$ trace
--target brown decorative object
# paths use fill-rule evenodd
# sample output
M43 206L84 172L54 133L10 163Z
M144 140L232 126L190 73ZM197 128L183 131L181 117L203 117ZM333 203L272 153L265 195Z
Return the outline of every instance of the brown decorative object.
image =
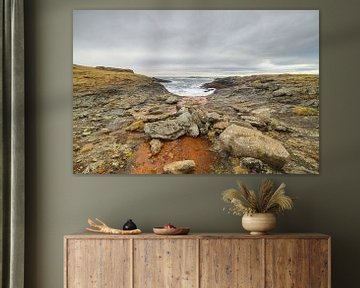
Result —
M88 218L88 221L89 225L93 228L86 228L87 231L102 233L106 234L125 235L133 235L142 233L143 232L139 229L129 230L124 230L112 228L106 225L105 223L98 219L94 219L98 222L93 221L92 219Z
M276 219L275 215L283 214L287 210L291 210L294 205L293 198L292 198L285 194L285 188L286 186L283 182L275 191L273 188L273 181L268 179L264 179L261 184L258 193L248 189L243 182L238 182L238 189L229 189L223 192L223 200L231 205L229 212L235 215L243 216L242 223L245 230L250 231L250 234L264 234L276 227Z
M153 230L154 233L160 235L185 235L189 233L190 229L189 227L185 227L169 228L158 227L154 227Z
M276 224L276 218L274 214L270 213L254 213L256 214L248 215L243 215L242 220L242 225L245 230L249 231L251 235L259 235L264 234L271 230L275 228Z
M144 233L136 236L93 234L82 234L65 236L64 267L64 288L104 287L111 288L137 288L170 287L178 288L185 287L204 288L243 287L249 288L270 287L305 287L330 288L331 282L331 268L330 237L322 234L289 234L267 235L231 234L193 234L177 236L173 235L169 236Z

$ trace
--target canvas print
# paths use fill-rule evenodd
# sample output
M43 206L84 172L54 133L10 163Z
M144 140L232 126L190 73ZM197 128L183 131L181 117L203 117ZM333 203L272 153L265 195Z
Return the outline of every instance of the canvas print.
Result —
M73 15L73 173L80 174L319 174L319 10L248 10L244 11L167 10L74 10Z

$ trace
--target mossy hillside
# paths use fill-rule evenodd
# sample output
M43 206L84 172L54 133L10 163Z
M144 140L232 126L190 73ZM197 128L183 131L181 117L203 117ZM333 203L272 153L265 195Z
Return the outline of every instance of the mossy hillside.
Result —
M104 91L108 92L112 90L116 91L120 89L124 92L141 92L141 90L147 87L156 87L159 91L166 92L165 88L160 84L147 76L125 71L107 70L100 67L94 67L77 65L73 65L73 92L74 96L79 96L88 95L92 93L98 93Z

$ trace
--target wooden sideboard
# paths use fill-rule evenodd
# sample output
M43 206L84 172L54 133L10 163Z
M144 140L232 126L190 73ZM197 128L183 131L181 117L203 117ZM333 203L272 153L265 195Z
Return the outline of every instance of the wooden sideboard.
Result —
M262 236L252 236L245 234L192 234L184 236L160 236L153 234L144 234L133 236L121 236L90 234L65 235L64 244L64 288L171 288L175 287L188 288L266 288L329 288L331 284L330 267L330 237L322 234L274 234Z

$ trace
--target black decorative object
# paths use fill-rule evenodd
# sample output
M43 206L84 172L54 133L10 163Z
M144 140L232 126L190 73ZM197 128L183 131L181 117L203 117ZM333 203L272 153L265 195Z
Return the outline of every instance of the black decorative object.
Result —
M133 230L137 229L137 228L136 224L131 220L133 219L129 219L123 226L123 230Z

